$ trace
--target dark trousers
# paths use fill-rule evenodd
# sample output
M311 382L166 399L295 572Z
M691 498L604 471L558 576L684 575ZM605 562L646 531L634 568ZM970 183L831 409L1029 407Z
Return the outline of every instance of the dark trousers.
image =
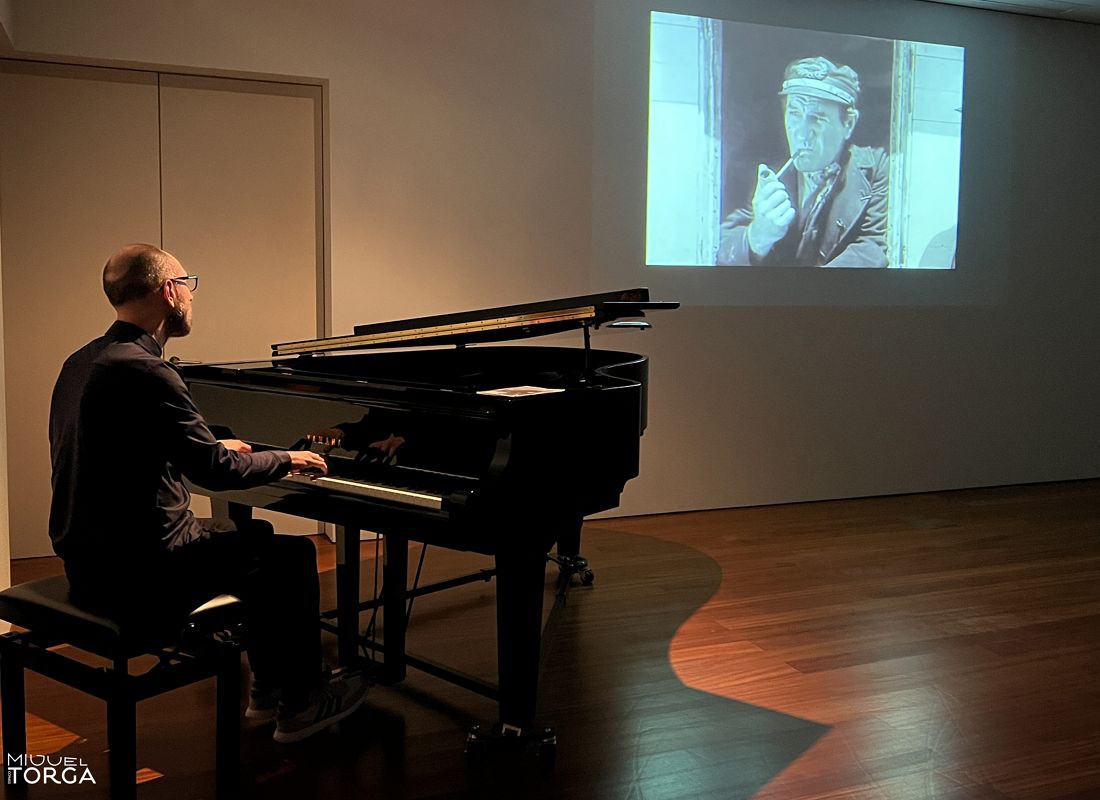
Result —
M240 528L229 520L199 519L202 535L153 559L112 564L110 571L78 569L78 564L65 563L76 602L104 609L123 617L140 619L143 626L178 630L192 610L220 594L233 594L244 603L246 630L245 644L255 682L267 689L280 688L287 703L303 705L310 688L319 681L322 660L319 615L320 593L315 546L309 538L275 534L269 522L253 519Z
M232 521L200 519L204 536L169 552L168 569L174 583L185 595L191 609L220 594L232 594L243 601L246 618L246 648L255 680L262 686L283 689L284 698L299 704L318 679L322 661L319 616L320 592L315 546L309 538L275 534L269 522L253 519L240 530Z

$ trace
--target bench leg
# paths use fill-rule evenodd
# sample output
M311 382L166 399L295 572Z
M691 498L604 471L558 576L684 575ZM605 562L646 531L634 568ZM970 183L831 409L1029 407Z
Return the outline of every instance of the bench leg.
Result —
M136 800L136 702L129 686L126 660L122 660L121 667L117 661L114 669L117 678L107 700L107 736L109 751L110 800Z
M25 687L23 662L21 656L19 643L6 636L0 639L0 705L2 709L3 758L5 766L8 762L8 755L21 756L26 753Z
M218 800L230 800L240 795L240 652L236 646L226 643L220 647L218 672L216 680L216 779Z

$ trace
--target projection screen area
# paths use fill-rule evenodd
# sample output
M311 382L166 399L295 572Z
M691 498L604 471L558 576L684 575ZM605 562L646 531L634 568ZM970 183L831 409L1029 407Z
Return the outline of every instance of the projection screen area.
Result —
M752 24L654 11L650 16L646 266L741 266L954 269L958 221L964 56L963 47Z

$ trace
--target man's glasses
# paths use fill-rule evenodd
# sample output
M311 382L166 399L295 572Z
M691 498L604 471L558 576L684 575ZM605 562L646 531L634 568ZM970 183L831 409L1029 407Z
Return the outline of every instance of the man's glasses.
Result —
M197 275L189 275L185 276L175 277L168 279L172 282L178 283L186 285L191 292L195 292L197 289L199 278Z

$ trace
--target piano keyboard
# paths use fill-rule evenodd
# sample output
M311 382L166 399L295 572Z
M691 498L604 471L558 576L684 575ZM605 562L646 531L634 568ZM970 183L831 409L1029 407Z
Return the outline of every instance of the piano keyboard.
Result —
M442 510L442 497L434 494L386 485L336 477L312 477L300 475L288 475L280 481L307 485L343 493L389 501L405 505L438 510Z

